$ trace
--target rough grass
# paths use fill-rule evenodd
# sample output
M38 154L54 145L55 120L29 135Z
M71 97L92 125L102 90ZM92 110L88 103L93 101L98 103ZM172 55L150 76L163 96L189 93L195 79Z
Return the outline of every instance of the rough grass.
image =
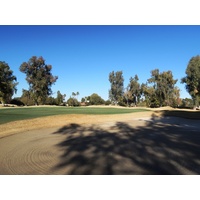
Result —
M93 107L25 107L21 108L12 108L0 109L0 124L2 124L14 121L30 119L34 119L34 118L50 116L56 115L77 114L83 114L100 115L121 114L131 113L136 112L140 112L149 111L146 109L139 109L117 108L113 108L107 107L109 108Z

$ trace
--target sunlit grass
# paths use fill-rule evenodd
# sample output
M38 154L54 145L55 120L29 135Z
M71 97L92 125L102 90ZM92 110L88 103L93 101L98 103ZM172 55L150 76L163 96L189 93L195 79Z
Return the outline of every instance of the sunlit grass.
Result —
M14 121L20 120L31 119L41 117L51 116L55 115L74 114L79 114L104 115L119 114L123 114L136 112L149 111L146 109L139 109L117 108L113 108L107 107L109 108L91 107L24 107L22 108L12 108L0 109L0 124L2 124Z

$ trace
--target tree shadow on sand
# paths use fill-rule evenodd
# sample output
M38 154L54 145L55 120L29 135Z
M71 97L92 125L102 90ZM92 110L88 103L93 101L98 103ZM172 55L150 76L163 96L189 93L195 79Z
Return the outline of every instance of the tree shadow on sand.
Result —
M194 174L200 174L200 128L196 126L191 126L184 124L186 121L180 124L176 117L168 117L158 118L153 114L151 119L138 119L142 125L134 126L135 121L133 120L127 123L122 122L118 122L108 128L102 125L87 126L83 126L76 124L72 124L63 127L53 134L62 134L67 138L57 145L63 152L58 165L54 169L66 169L66 174L79 175L110 175L114 174L118 175L127 174L165 175Z

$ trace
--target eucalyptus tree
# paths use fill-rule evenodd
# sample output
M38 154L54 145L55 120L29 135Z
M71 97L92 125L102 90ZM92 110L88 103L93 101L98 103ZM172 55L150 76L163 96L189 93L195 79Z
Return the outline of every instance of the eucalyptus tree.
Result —
M194 107L199 106L200 88L200 56L198 55L199 56L192 57L189 62L186 69L185 74L186 72L186 76L181 79L181 83L185 83L186 84L186 88L187 92L191 95L192 99L193 99Z
M179 107L181 105L180 90L177 86L176 87L175 86L173 90L172 97L170 99L170 105L173 107Z
M111 85L111 89L109 91L109 96L110 100L116 104L120 101L121 98L123 98L124 88L124 82L123 73L122 71L118 71L116 72L112 71L109 75L109 80Z
M51 86L55 83L58 78L58 76L53 76L51 72L53 66L45 64L45 60L41 57L32 56L28 61L29 62L23 62L20 67L20 70L21 72L26 74L26 79L29 85L29 90L30 94L34 101L37 106L40 103L44 104L48 96L52 94Z
M67 94L61 94L61 92L59 91L57 91L56 104L58 105L62 105L64 102L66 95Z
M159 106L159 102L156 96L156 91L154 87L153 86L149 86L148 83L142 83L141 86L141 93L145 98L146 106L149 107L157 107Z
M13 94L17 92L17 88L16 87L18 83L16 82L17 80L16 76L13 75L13 71L10 68L8 64L3 61L0 61L0 100L2 103L3 104L8 103L10 102L13 95Z
M156 69L151 71L151 77L152 78L148 79L148 83L152 84L155 91L155 94L156 98L159 102L160 106L162 106L165 104L170 105L170 98L172 98L175 85L178 80L173 78L173 75L171 71L165 71L161 73L160 74L159 69Z
M139 102L141 95L141 87L139 81L138 83L139 79L137 75L136 74L134 78L131 77L130 80L128 87L128 90L131 97L132 102L135 104L136 107L138 102Z
M26 99L24 103L25 105L29 105L29 102L31 98L29 90L22 89L22 97L20 98L25 99Z

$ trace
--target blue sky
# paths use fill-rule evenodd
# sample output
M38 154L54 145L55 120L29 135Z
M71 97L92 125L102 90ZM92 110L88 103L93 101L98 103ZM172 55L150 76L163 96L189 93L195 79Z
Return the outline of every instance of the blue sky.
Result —
M21 96L22 88L28 89L28 85L25 79L25 75L19 71L19 67L23 62L27 62L32 56L41 56L46 60L46 64L51 64L53 68L51 72L59 77L52 89L55 94L59 90L69 98L72 92L80 92L79 100L83 97L96 93L106 100L108 99L108 92L110 85L108 78L110 71L115 71L122 70L125 81L123 86L127 86L131 76L138 75L140 83L145 83L150 76L150 71L157 68L161 71L172 70L174 78L178 79L177 85L181 90L181 98L190 97L186 91L184 85L180 83L180 79L185 76L185 71L188 63L192 56L200 55L200 26L166 26L141 25L103 26L98 25L96 26L74 26L64 25L46 26L42 25L38 26L6 26L0 25L0 61L4 61L9 64L10 68L13 70L19 84L16 96Z

